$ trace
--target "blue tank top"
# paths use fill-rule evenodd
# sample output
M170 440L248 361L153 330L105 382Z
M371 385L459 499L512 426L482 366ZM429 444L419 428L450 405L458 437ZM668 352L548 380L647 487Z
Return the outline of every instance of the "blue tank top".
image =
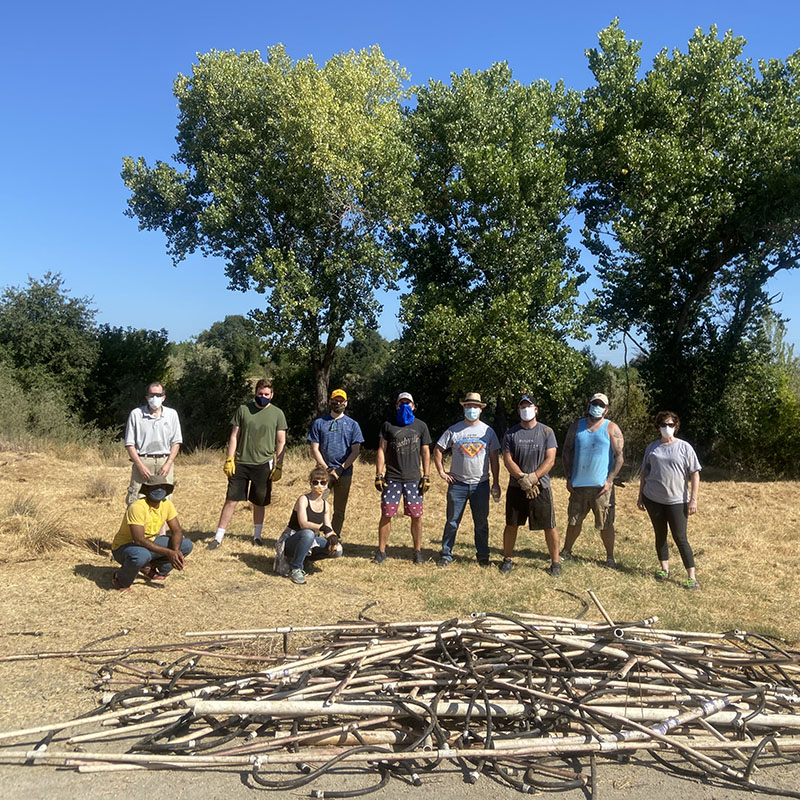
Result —
M609 421L604 419L599 428L593 432L587 429L586 419L582 418L578 424L578 430L575 437L574 454L572 468L572 487L600 487L604 485L609 473L613 467L614 456L607 430Z

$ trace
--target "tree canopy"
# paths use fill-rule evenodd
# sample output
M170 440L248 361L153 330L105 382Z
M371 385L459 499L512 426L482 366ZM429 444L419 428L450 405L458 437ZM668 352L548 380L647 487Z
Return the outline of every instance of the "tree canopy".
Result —
M661 50L647 73L640 77L640 42L628 40L616 21L599 34L600 48L588 51L589 66L597 83L586 91L570 127L577 153L574 180L580 191L579 209L586 213L585 243L598 258L602 284L599 307L606 339L640 335L648 355L643 367L659 403L667 401L681 413L704 391L720 395L744 337L757 331L772 301L764 286L779 271L797 267L800 243L800 50L785 60L760 61L758 68L742 57L745 41L729 32L720 37L716 29L696 30L685 52Z
M410 371L430 376L440 395L443 388L451 399L475 388L506 402L521 390L544 391L554 397L564 393L581 361L566 337L583 337L577 289L585 277L573 248L567 247L565 217L571 205L565 182L567 164L556 119L568 97L561 86L552 89L545 81L526 86L514 80L509 65L501 62L482 72L454 74L449 85L433 80L418 91L416 108L409 118L416 158L415 186L421 198L421 211L396 237L411 292L403 302L404 348Z
M401 106L407 74L398 64L385 58L378 47L334 56L320 68L311 57L293 62L281 46L274 46L264 61L258 52L212 52L199 56L191 76L178 75L174 89L179 105L177 167L161 162L150 168L143 159L124 158L122 176L131 193L128 214L138 218L142 228L163 230L169 251L177 262L196 249L224 258L232 288L254 287L269 296L266 305L253 313L273 348L284 348L308 360L315 373L318 406L324 402L335 346L354 325L375 326L378 309L374 289L392 285L398 269L385 238L387 226L406 217L410 209L412 152L404 136Z

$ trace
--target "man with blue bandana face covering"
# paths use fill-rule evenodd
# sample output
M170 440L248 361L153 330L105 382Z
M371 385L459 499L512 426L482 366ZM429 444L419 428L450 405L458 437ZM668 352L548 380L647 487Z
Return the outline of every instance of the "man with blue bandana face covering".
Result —
M411 517L411 532L414 549L412 559L415 564L425 563L421 551L423 496L430 486L430 450L431 438L427 425L415 417L415 407L411 393L403 392L397 397L394 421L384 423L380 435L376 463L375 488L381 492L381 518L379 524L379 546L373 558L374 563L381 564L387 559L386 547L391 529L391 520L397 513L402 496L404 507L404 515ZM420 460L422 464L422 475L420 475Z
M624 463L624 439L620 428L612 421L605 419L609 409L609 399L604 393L596 393L591 398L584 417L573 423L567 434L564 447L563 460L569 495L568 522L564 546L561 556L562 561L573 561L572 548L581 532L583 521L589 511L593 512L595 529L599 531L606 553L605 566L615 569L614 549L615 533L614 527L615 505L614 480Z
M501 492L499 484L499 441L492 428L480 420L480 414L486 404L482 402L480 394L470 391L461 402L464 418L447 429L439 439L434 449L434 463L440 477L448 484L447 497L447 518L442 539L442 548L438 566L445 567L452 561L456 534L468 502L474 523L474 540L478 565L489 567L489 498L490 494L489 473L491 467L492 479L491 493L497 501ZM445 473L442 455L450 449L452 453L451 470Z
M183 570L184 559L193 549L193 543L184 537L173 502L166 498L172 494L174 487L161 476L153 475L142 484L141 491L145 496L128 506L120 528L112 544L112 556L122 567L112 575L112 585L116 590L127 591L140 571L148 581L164 581L173 568ZM169 535L161 535L160 530L169 527Z

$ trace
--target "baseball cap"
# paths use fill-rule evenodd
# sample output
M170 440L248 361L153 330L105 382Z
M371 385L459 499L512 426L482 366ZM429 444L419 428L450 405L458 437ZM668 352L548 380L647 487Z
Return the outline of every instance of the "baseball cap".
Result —
M340 389L336 389L331 393L330 398L332 400L336 398L340 398L347 401L347 394L343 389L339 388Z
M595 393L590 399L590 404L596 400L600 400L605 406L609 406L609 400L607 396L603 393Z
M537 405L533 397L529 394L525 393L519 398L518 406L526 402L531 404L535 406Z
M413 396L407 392L402 392L398 395L396 403L399 403L403 400L407 400L414 404Z

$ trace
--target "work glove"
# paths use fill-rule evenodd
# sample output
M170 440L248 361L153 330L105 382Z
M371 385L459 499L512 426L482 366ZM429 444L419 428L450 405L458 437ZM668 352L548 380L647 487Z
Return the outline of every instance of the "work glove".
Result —
M235 474L235 458L231 457L226 458L224 463L223 470L225 474L228 478L232 478Z
M339 544L340 540L337 534L333 533L327 537L327 552L330 556L335 553Z
M529 500L533 500L539 495L540 491L540 487L538 483L532 484L531 488L525 491L526 496Z
M340 476L335 467L331 467L327 469L329 479L328 477L329 482L329 486L333 486L338 480Z
M522 473L517 480L519 486L522 490L526 492L530 490L533 484L528 474Z
M387 485L386 481L383 475L377 475L375 479L375 487L377 491L382 492L386 489Z
M426 475L419 480L418 486L418 490L420 494L424 495L430 488L430 477Z
M278 466L275 466L270 473L269 477L270 481L275 482L280 480L282 476L282 467Z

